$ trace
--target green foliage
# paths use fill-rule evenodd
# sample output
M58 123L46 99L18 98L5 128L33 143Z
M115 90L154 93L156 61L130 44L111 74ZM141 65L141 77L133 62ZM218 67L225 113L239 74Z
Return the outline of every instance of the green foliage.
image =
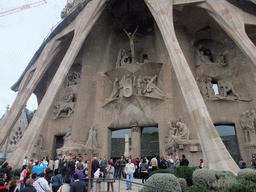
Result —
M186 188L188 187L187 182L184 178L178 178L178 180L180 184L182 191L183 192L185 192Z
M255 192L256 190L256 184L254 182L246 180L240 179L242 180L238 180L238 182L237 182L227 191L232 192Z
M20 173L22 172L22 168L14 168L16 169L12 169L11 172L12 176L16 176L20 177Z
M172 190L178 192L182 192L180 184L178 180L173 174L159 173L153 175L146 181L145 185L147 185L154 186L159 188ZM143 192L155 192L156 190L157 189L153 189L145 186L143 188Z
M178 166L180 167L176 167L174 171L174 175L179 178L183 178L186 179L188 185L191 186L193 184L192 181L193 169L191 167L185 166Z
M244 180L256 182L256 171L252 169L241 169L238 173L238 178L239 180L243 179Z
M193 186L186 188L185 192L212 192L210 190L201 185L193 185Z
M170 169L160 169L153 171L150 173L150 177L151 176L158 173L165 173L174 174L174 172Z
M193 172L198 169L200 168L196 166L192 166L191 168L193 171Z
M194 184L197 185L201 185L205 186L205 188L209 189L211 188L213 183L216 181L217 181L215 174L215 171L213 170L202 168L204 169L198 169L195 171L194 172L192 177L193 181Z
M231 188L237 183L237 179L236 178L229 175L225 175L227 176L223 176L221 177L216 181L212 184L212 188L216 191L227 191Z
M225 178L231 178L229 177L234 178L235 176L232 172L228 171L222 171L218 170L216 171L215 172L216 176L217 180L218 180L224 177Z

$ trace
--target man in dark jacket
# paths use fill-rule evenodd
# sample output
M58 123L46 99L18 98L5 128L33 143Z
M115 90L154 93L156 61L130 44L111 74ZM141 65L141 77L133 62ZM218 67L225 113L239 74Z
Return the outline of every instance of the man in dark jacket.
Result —
M93 173L97 171L98 167L99 169L100 167L99 163L96 157L94 157L92 163L92 167Z
M36 190L33 186L33 179L27 179L26 182L26 187L21 190L21 192L36 192Z
M74 174L74 181L71 185L70 192L87 192L87 188L85 184L85 182L81 181L80 182L77 174Z
M188 166L189 164L189 162L186 158L184 154L182 155L182 159L180 163L180 166Z
M6 181L8 184L11 178L11 169L9 168L9 164L6 162L5 162L0 170L0 173L6 174L7 178L6 177Z

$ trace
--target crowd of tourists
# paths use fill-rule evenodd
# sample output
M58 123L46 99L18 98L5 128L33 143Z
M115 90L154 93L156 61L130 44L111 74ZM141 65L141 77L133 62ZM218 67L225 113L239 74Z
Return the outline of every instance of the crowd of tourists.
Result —
M91 167L88 167L88 161L83 159L82 157L75 157L73 158L64 156L63 158L54 160L47 157L44 158L40 161L33 159L29 161L27 157L24 159L19 181L15 180L10 181L11 177L11 171L12 167L7 163L3 164L0 170L0 192L57 192L86 192L89 187L95 187L97 191L101 191L101 184L104 179L107 183L107 191L114 191L114 183L116 179L126 179L126 184L127 190L132 190L132 184L133 178L142 179L142 184L148 179L150 172L159 169L169 169L173 170L180 165L189 165L189 162L183 154L181 160L176 156L173 160L171 156L158 158L156 155L149 160L147 157L140 158L136 157L130 158L121 156L121 158L115 160L111 159L108 161L103 157L101 158L93 157ZM89 175L88 170L92 170ZM204 165L200 163L200 167Z

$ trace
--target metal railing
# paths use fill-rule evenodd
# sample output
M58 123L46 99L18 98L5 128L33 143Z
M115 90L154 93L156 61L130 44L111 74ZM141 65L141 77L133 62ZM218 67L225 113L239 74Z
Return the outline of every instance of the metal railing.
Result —
M102 178L94 179L96 178L93 178L89 179L84 179L87 186L87 188L90 182L90 192L106 192L107 190L107 183L113 182L113 191L118 192L126 191L129 189L127 189L126 185L127 183L132 184L132 190L130 190L128 191L139 192L143 192L146 188L146 191L159 192L176 192L174 191L169 189L165 189L149 185L136 182L132 181L132 182L125 179L110 179ZM112 191L112 189L110 185L109 187L109 191Z

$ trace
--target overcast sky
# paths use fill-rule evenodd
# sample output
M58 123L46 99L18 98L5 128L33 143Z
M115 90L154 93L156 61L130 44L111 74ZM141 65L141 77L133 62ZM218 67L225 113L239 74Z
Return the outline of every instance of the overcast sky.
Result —
M59 22L61 21L60 14L62 10L65 7L67 0L46 0L47 4L32 8L5 16L0 17L0 63L1 67L0 74L0 119L5 112L7 104L12 105L16 95L10 88L19 78L37 50L48 35L53 27ZM24 5L31 3L39 2L41 0L0 0L0 12L6 11ZM29 99L27 106L28 109L33 110L37 108L35 96Z

